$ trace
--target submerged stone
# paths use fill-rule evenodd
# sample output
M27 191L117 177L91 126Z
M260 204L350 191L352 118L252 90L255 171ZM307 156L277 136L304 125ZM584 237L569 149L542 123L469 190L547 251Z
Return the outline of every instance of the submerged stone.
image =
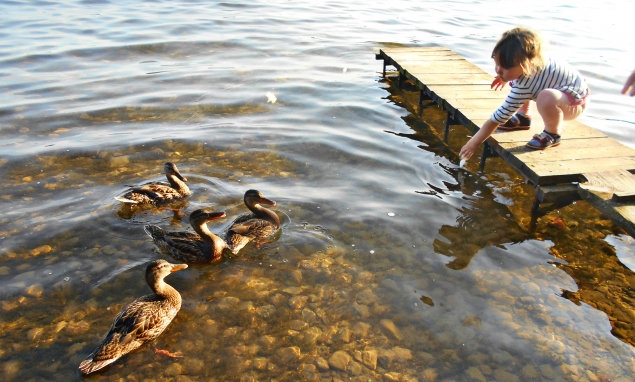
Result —
M333 368L338 370L345 371L351 359L349 355L344 351L339 350L332 354L328 361L329 366Z

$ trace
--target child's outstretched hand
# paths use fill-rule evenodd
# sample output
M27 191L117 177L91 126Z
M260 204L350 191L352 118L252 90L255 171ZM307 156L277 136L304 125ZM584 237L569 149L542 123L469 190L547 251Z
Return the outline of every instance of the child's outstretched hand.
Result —
M635 71L633 71L627 80L621 92L622 94L626 94L630 87L630 94L629 92L630 97L635 96Z
M462 147L459 154L462 161L463 160L468 160L475 152L478 147L478 144L474 145L474 141L473 143L471 139Z
M507 82L500 80L502 79L498 76L497 75L491 85L491 88L495 90L502 90L505 86L507 83Z

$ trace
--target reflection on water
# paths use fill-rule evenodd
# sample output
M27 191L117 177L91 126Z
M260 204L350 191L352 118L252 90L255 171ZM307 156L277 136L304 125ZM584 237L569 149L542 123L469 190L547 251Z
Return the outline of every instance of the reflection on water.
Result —
M534 231L528 230L533 190L499 159L489 159L486 173L476 173L476 159L459 168L458 148L468 139L466 130L454 125L447 145L441 138L445 114L432 105L418 106L418 94L407 84L400 90L380 78L381 64L374 60L375 41L442 43L489 70L489 50L499 33L522 20L499 17L500 2L395 2L391 8L358 2L312 5L301 2L233 3L183 2L175 0L130 6L123 2L3 3L0 50L0 170L3 181L0 208L0 375L2 380L80 380L77 369L127 302L150 292L143 276L147 261L162 257L142 229L148 223L177 231L189 230L189 213L202 207L227 212L227 216L208 225L213 233L223 232L237 215L246 212L242 194L253 187L274 200L283 226L274 241L256 249L253 244L215 266L194 266L167 279L183 295L183 307L163 336L86 379L177 380L532 381L536 380L631 381L634 370L635 323L631 239L584 202L547 213ZM623 15L613 15L607 24L601 12L552 3L548 13L528 6L521 23L548 29L559 49L588 76L595 98L589 111L599 128L629 144L631 128L607 123L603 118L631 119L629 100L615 96L623 78L606 74L626 71L624 45L611 40ZM131 208L113 199L133 184L164 179L164 162L175 162L193 191L187 200L150 208ZM183 353L183 358L169 358L153 352L154 348ZM605 35L591 31L590 25L606 25ZM579 51L580 38L586 42L585 53Z

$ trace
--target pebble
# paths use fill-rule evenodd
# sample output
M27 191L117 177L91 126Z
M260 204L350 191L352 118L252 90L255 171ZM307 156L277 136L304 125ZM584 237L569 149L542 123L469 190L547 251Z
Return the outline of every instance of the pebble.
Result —
M400 331L392 321L388 319L384 319L380 321L380 325L383 330L389 337L394 339L397 340L402 340L402 335Z
M294 346L290 347L281 348L277 350L276 355L279 361L283 363L290 363L297 362L301 356L301 352L299 347Z
M318 357L315 361L317 368L321 371L328 371L330 368L328 362L322 357Z
M377 351L374 349L370 349L362 352L362 363L367 367L372 370L375 370L377 366Z
M345 371L348 365L352 358L344 351L335 351L329 358L328 361L329 366L337 370Z
M291 309L297 310L301 309L305 307L308 301L308 296L295 296L290 299L288 304Z

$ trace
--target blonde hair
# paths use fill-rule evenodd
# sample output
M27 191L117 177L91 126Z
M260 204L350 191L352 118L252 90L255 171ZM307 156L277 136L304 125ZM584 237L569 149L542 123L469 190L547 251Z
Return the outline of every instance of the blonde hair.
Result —
M517 27L503 33L492 52L492 58L496 58L498 62L503 68L508 69L518 65L523 71L523 75L528 76L533 74L544 67L543 46L543 41L538 32L527 28Z

